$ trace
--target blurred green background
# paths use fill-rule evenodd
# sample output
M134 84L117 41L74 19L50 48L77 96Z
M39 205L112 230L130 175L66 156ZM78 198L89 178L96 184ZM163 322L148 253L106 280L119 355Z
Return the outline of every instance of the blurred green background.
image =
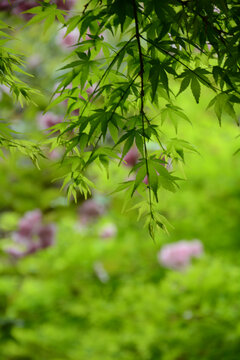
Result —
M240 155L233 155L238 146L236 125L226 115L220 128L213 112L205 110L209 101L209 92L201 93L201 105L196 105L189 91L179 96L178 103L186 112L194 125L180 123L178 135L194 144L200 154L187 154L185 165L176 171L186 180L180 182L180 188L175 194L163 191L160 200L160 209L173 226L169 233L160 233L154 244L134 211L122 211L124 192L110 197L110 190L129 173L126 167L112 167L109 181L101 170L94 168L92 176L98 187L93 196L97 203L105 209L98 217L85 225L81 223L79 204L68 203L64 194L59 191L60 181L52 181L63 174L63 170L58 164L56 158L40 160L40 171L28 159L15 152L0 159L0 186L1 190L0 215L0 359L7 360L154 360L158 359L165 360L238 360L240 356L240 283ZM56 28L38 40L38 26L21 30L17 32L16 48L24 46L27 56L27 70L36 76L30 81L45 94L35 99L37 106L20 107L14 104L6 89L1 89L1 118L10 122L13 129L39 140L43 137L37 120L46 105L57 81L57 71L68 51L60 46ZM45 223L55 223L57 230L54 245L16 260L5 252L13 243L12 236L25 212L41 209ZM164 245L184 239L189 240L198 238L204 245L204 254L181 271L164 268L158 261L157 254ZM108 226L114 228L113 235L106 239L102 232ZM22 19L10 16L8 21L22 28ZM54 111L60 116L64 115L65 106L61 104ZM171 88L178 89L180 85L174 83Z

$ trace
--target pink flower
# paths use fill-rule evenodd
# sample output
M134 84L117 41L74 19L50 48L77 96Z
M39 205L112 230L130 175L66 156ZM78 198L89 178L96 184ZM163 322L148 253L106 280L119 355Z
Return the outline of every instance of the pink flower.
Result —
M79 42L79 30L76 28L70 32L70 33L65 36L67 28L63 28L59 30L58 35L58 41L64 50L68 48L69 48L70 51L72 49L70 48Z
M52 151L48 153L48 158L52 160L56 160L60 158L62 156L61 151L60 151L57 149L53 149Z
M38 250L39 252L39 243L35 242L30 242L27 247L25 251L23 252L23 256L25 256L33 254L37 252Z
M95 91L97 85L95 84L93 85L89 87L88 87L86 91L89 96Z
M98 203L93 199L89 199L85 201L84 201L82 205L79 208L80 222L84 225L85 225L93 220L94 220L101 216L104 212L104 206Z
M76 109L72 111L71 114L74 116L79 116L79 109Z
M18 247L12 247L5 250L5 252L12 256L13 258L17 259L34 253L40 250L53 245L56 231L55 226L52 224L42 225L42 214L40 210L35 210L26 213L22 218L19 223L19 227L17 231L12 235L13 240L21 246L20 250Z
M43 130L47 129L62 122L62 118L55 114L51 112L47 112L47 113L43 115L42 114L38 117L37 121L38 120L39 127Z
M22 14L22 12L26 11L38 5L37 1L33 0L26 1L24 0L10 0L13 2L11 3L16 3L16 4L12 6L14 6L13 13L17 15L21 15L25 20L30 20L33 16L33 14L28 13Z
M31 236L39 230L41 225L42 219L42 214L40 210L33 210L35 211L30 211L25 214L23 218L19 221L19 228L17 233L19 236L20 237L24 238Z
M187 267L190 263L191 257L198 257L202 255L203 249L202 243L198 240L189 241L181 240L181 241L163 246L158 255L158 260L161 265L167 268L173 268L171 269L181 270Z
M13 13L18 14L22 12L32 8L32 7L39 6L39 1L35 0L1 0L0 5L0 10L13 10ZM66 11L71 10L74 6L76 2L76 0L64 0L66 1L60 0L52 0L51 2L52 4L56 4L59 9L66 10ZM23 14L23 17L28 20L34 15L31 14Z
M90 102L93 101L94 97L96 97L97 94L93 92L95 92L96 91L97 85L96 83L86 89L86 91L88 95L89 100Z
M107 224L102 228L100 232L100 236L102 239L106 239L111 238L116 236L117 232L117 228L115 224L114 223L110 223L108 224Z
M31 8L38 5L36 1L34 0L27 0L29 1L23 0L1 0L0 5L0 10L13 10L14 13L18 14Z
M140 155L138 150L136 146L133 146L128 152L123 159L125 161L123 162L125 166L132 167L136 165L139 159Z
M56 231L55 225L53 224L47 224L49 225L42 226L38 233L39 239L39 245L41 248L45 248L53 245Z
M210 51L212 47L212 46L208 41L206 42L208 50Z
M5 10L10 10L12 5L11 4L9 1L10 0L1 0L0 5L0 10L7 11Z
M77 0L65 0L65 2L62 0L56 0L56 4L59 9L66 10L71 10L74 5L75 5L76 1Z

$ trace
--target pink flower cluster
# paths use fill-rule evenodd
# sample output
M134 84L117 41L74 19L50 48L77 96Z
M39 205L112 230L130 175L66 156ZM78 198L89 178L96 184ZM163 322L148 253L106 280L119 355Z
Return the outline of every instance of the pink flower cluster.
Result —
M44 130L49 128L53 126L58 124L58 123L62 122L62 118L55 114L51 112L46 112L48 113L42 114L40 115L37 120L38 120L38 124L40 128L40 129Z
M40 1L32 0L1 0L0 3L0 11L10 11L13 13L18 15L25 11L26 11L36 6L39 6ZM65 2L62 0L54 0L50 3L56 4L59 9L66 10L71 10L72 8L75 4L76 0L66 0ZM29 20L32 16L32 14L22 14L23 17L27 20Z
M103 205L98 203L96 200L92 199L87 199L89 200L84 201L80 207L79 208L80 222L82 225L86 225L92 221L96 220L99 217L104 213L105 209Z
M36 1L34 0L25 1L23 0L2 0L0 3L0 10L9 11L11 11L16 14L20 14L21 12L26 11L32 8L33 7L38 5Z
M136 165L140 157L140 154L136 146L132 146L126 155L125 155L123 159L123 163L125 166L132 167ZM163 156L159 159L162 160L162 164L167 170L171 170L171 159L169 158L167 162L165 156Z
M40 250L48 247L53 245L55 236L56 229L54 224L50 224L44 225L42 222L42 214L40 210L35 210L26 213L21 219L19 223L18 230L14 233L12 237L15 242L18 246L12 247L7 248L5 251L14 258L17 259L34 253Z
M179 270L185 269L189 265L192 258L197 258L201 256L203 252L203 246L200 240L195 239L191 241L180 240L181 241L163 246L158 255L158 260L161 265L168 268Z
M71 47L75 45L75 44L79 42L79 30L76 28L70 32L70 33L65 36L66 32L66 28L61 28L58 33L57 41L62 47L64 51L68 47L71 51Z
M66 1L60 0L51 1L54 3L56 3L56 4L58 8L63 10L67 10L67 11L72 9L74 6L76 2L76 0L64 0Z
M138 150L136 146L133 146L128 152L123 159L124 160L123 164L128 167L132 167L136 165L140 157L140 155Z

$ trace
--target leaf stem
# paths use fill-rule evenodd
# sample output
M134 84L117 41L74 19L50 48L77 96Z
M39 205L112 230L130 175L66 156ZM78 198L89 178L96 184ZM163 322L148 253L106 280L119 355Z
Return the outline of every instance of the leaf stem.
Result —
M141 36L139 30L139 25L137 13L138 9L137 8L136 1L132 0L134 18L135 22L136 37L138 49L139 57L140 69L139 74L141 81L140 102L141 100L140 107L140 112L142 123L143 140L144 148L144 154L146 169L146 173L148 178L149 184L148 188L149 190L149 198L150 212L151 218L153 218L152 203L151 193L150 180L149 172L148 159L148 153L146 144L145 127L144 120L145 116L144 107L144 65L143 56L140 38Z

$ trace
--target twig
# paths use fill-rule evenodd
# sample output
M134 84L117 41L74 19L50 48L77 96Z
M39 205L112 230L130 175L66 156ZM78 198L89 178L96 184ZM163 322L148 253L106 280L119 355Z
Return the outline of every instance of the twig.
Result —
M140 40L141 34L140 36L139 28L137 12L137 8L136 1L132 0L134 19L135 19L135 23L136 37L138 48L139 57L140 69L139 75L141 79L141 85L140 98L141 102L140 107L140 112L142 123L143 140L144 148L144 155L146 168L146 172L149 182L149 198L150 212L152 219L153 217L152 204L151 194L150 181L149 171L148 160L148 155L146 143L145 128L144 119L145 115L144 110L144 66L142 49Z

